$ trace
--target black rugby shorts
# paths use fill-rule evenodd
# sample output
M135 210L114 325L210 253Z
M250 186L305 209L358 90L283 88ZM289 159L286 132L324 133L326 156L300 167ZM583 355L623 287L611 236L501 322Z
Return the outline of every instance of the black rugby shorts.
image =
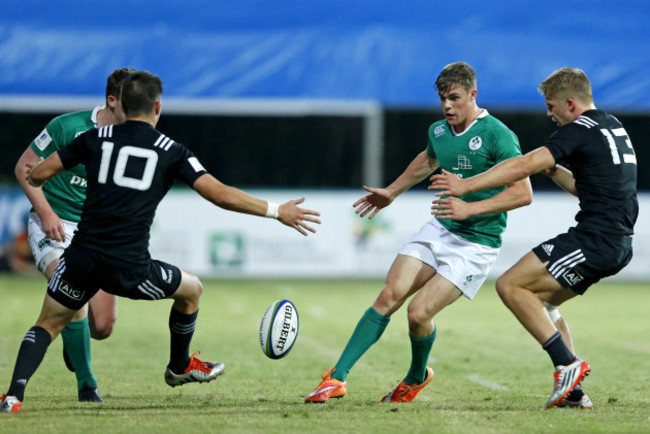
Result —
M101 261L83 248L72 244L65 251L48 284L48 292L53 298L66 307L75 310L80 309L100 289L112 294L133 299L155 300L168 297L174 293L180 284L181 278L181 272L178 267L161 261L152 260L147 264L134 269L121 268Z
M546 268L563 287L569 288L582 295L593 284L605 277L616 274L628 264L632 257L632 236L618 235L580 230L571 227L567 233L561 234L540 244L532 250L542 262L548 262Z

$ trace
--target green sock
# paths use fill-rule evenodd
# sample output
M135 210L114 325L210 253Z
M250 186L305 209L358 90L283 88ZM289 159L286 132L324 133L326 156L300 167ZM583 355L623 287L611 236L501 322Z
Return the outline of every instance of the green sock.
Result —
M344 382L350 370L363 354L380 338L389 322L391 318L381 315L371 307L365 313L358 323L343 352L335 366L335 370L331 377Z
M437 334L437 327L434 326L434 330L432 334L428 336L419 338L409 335L411 341L412 355L412 361L410 369L404 380L407 385L419 384L423 383L426 378L426 369L429 356L431 350Z
M97 382L91 370L90 335L87 317L82 320L70 322L61 332L64 347L75 370L79 390L82 388L84 383L88 383L90 387L97 388Z

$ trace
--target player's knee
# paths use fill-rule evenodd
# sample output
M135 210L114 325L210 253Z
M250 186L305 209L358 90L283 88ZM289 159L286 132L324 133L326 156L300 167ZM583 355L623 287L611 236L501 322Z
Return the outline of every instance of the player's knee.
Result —
M382 290L375 302L374 306L378 312L384 315L389 312L393 311L401 305L402 300L401 291L393 285L387 284Z
M183 272L183 276L181 284L174 298L179 302L183 302L189 305L198 305L200 297L203 291L203 286L199 278L195 275L187 272Z
M108 338L112 333L114 329L115 320L104 319L103 321L96 321L90 328L91 337L96 340L102 340Z
M192 274L192 279L191 283L192 287L192 292L194 296L194 297L198 302L198 300L202 294L203 290L203 286L201 281L197 276L193 275Z
M92 338L96 340L103 340L107 338L112 334L113 328L114 327L102 327L104 328L96 329L91 329L91 338Z
M500 276L497 280L495 284L496 290L498 294L502 300L508 299L510 297L512 290L512 286L506 277Z
M407 316L410 330L418 329L431 323L432 319L431 315L421 306L414 303L410 303L407 310Z

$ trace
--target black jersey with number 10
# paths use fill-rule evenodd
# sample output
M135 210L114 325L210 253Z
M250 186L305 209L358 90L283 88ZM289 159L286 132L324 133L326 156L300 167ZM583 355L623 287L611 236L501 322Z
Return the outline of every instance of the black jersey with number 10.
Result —
M206 171L189 149L162 134L148 123L137 121L129 121L120 125L113 125L91 130L75 139L70 145L58 151L65 169L80 163L86 165L87 179L87 195L78 229L72 242L86 249L103 261L120 267L133 268L147 263L150 259L148 250L151 225L158 205L177 178L191 186Z
M580 209L576 216L577 227L581 229L623 235L631 235L638 215L639 208L637 196L637 169L636 156L630 140L620 121L613 116L600 110L590 110L585 112L572 123L562 126L548 138L545 145L550 151L558 164L566 167L573 172L579 199Z

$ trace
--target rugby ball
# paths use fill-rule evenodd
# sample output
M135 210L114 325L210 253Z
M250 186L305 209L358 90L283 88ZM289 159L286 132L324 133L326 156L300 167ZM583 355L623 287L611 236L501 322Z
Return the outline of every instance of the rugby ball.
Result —
M287 355L295 343L299 329L299 319L297 310L294 304L288 300L277 300L268 307L260 323L259 336L260 343L262 350L266 356L272 359L279 359Z

